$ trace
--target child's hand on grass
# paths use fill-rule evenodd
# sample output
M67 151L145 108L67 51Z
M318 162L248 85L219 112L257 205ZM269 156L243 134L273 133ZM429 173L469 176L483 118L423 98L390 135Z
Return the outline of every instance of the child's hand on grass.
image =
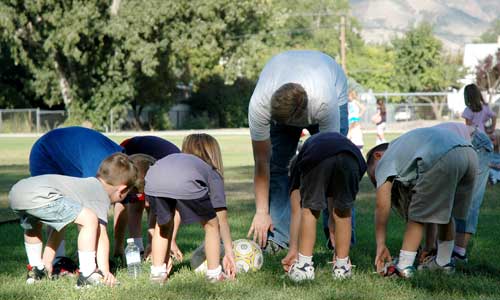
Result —
M235 262L234 255L232 252L232 248L229 252L226 248L225 253L223 260L223 267L224 271L228 277L228 278L233 279L235 278L236 272L236 266Z
M298 255L297 251L291 250L289 250L287 255L281 261L282 266L285 272L288 272L290 268L298 259Z
M392 260L390 253L388 249L385 245L380 245L382 246L377 246L377 251L375 260L375 264L377 272L379 273L384 270L384 269L386 262L391 262Z
M170 249L171 255L176 261L180 261L179 262L183 260L183 254L175 241L172 241L171 247Z
M117 282L117 281L113 274L110 272L103 272L103 278L102 280L105 285L109 286L113 286L118 283Z

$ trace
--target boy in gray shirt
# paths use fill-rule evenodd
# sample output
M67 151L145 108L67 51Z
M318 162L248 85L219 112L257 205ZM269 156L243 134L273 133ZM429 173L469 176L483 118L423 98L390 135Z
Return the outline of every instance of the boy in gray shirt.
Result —
M406 133L389 144L385 143L372 148L367 155L368 174L376 189L376 210L375 214L377 251L375 261L378 271L383 270L382 275L396 275L409 278L414 272L413 264L422 238L424 222L439 224L439 238L437 255L419 266L419 269L440 270L448 272L454 271L454 265L451 259L454 243L454 225L452 216L458 219L465 219L470 205L477 166L477 156L471 144L459 136L450 133L445 129L432 127L416 129ZM407 222L402 248L396 265L384 270L384 265L391 257L386 245L386 230L391 204Z
M126 155L121 153L115 153L104 160L101 164L96 177L80 178L58 175L42 175L21 180L13 186L9 194L9 206L20 216L21 224L25 231L24 237L26 250L29 262L29 269L27 283L33 283L51 274L55 251L59 245L61 235L50 235L42 257L42 224L46 224L57 231L63 231L69 223L79 224L78 245L79 266L80 274L76 286L107 284L112 286L115 282L115 278L109 271L109 242L106 229L108 209L111 203L122 201L136 181L136 168ZM96 270L96 258L100 270Z

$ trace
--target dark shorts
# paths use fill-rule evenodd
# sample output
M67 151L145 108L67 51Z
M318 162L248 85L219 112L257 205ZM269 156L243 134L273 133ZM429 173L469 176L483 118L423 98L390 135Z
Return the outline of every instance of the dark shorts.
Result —
M333 197L333 208L342 209L348 209L353 207L356 196L359 190L359 183L361 179L359 163L355 156L347 152L342 152L323 161L307 173L301 175L301 183L300 190L302 207L320 211L327 208L327 197Z
M149 202L151 211L156 215L157 223L160 225L164 225L173 219L175 209L178 209L181 217L182 223L187 224L198 222L202 222L210 220L216 217L216 213L208 196L201 199L185 200L178 200L170 198L152 196L146 195L146 198Z

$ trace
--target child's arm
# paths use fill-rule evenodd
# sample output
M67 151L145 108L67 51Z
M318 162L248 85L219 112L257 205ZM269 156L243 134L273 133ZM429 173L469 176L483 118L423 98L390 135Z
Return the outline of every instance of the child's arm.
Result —
M97 251L96 255L97 263L99 270L103 273L104 277L103 281L107 285L115 285L116 281L112 273L110 273L109 262L109 251L110 247L109 238L108 238L106 225L100 223L99 225L97 243Z
M298 244L301 215L300 201L301 201L299 188L292 191L290 196L291 204L290 232L290 241L288 253L286 257L282 259L281 263L282 263L283 268L287 273L291 266L298 258Z
M387 225L390 213L391 205L391 196L392 182L386 181L383 185L378 188L377 187L376 196L375 223L376 239L377 248L375 262L376 267L378 271L383 268L385 263L391 260L390 252L386 246L386 233Z
M223 242L225 251L225 255L223 260L224 270L232 279L235 275L236 270L233 251L232 246L232 241L229 224L227 218L227 208L220 208L216 209L217 219L218 217L220 235Z

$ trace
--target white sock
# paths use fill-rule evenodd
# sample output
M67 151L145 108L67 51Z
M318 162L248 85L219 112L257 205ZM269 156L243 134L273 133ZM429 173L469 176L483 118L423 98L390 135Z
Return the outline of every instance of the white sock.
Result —
M31 267L36 267L41 270L44 269L44 265L42 260L42 256L43 244L41 243L30 244L25 242L25 247L28 259L28 261Z
M160 266L157 267L152 265L150 268L151 272L151 274L156 276L164 274L168 273L167 272L166 265L165 263Z
M299 264L304 265L302 264L309 263L307 264L312 264L312 257L314 256L305 256L300 253L298 255L298 260Z
M142 237L140 238L133 238L134 240L134 244L138 247L140 252L143 252L144 250L143 238Z
M213 269L208 269L206 273L206 276L209 278L218 278L221 272L222 272L222 268L220 264L217 268Z
M455 245L453 251L462 256L465 256L466 254L466 248L465 248L458 246Z
M397 267L399 270L403 270L408 267L413 265L417 252L415 251L410 251L400 250L399 260L397 266Z
M349 265L349 258L348 256L344 258L342 258L336 257L335 265L338 267L342 267L344 266L348 267Z
M79 265L79 270L82 275L82 276L86 277L96 270L96 252L94 251L78 251Z
M436 259L436 263L441 266L445 266L446 264L450 263L451 259L452 252L454 248L454 240L450 240L452 241L438 241L437 254Z
M65 257L65 240L61 240L61 242L59 246L56 251L55 257Z

